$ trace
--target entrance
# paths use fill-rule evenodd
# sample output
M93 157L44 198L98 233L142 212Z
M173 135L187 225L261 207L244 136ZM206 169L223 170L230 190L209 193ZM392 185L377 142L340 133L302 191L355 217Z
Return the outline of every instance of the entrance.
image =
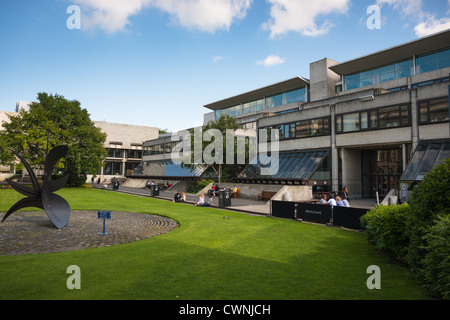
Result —
M402 148L400 146L381 149L362 150L362 194L364 198L376 198L376 191L381 199L384 198L391 189L397 189L399 184L399 180L403 172Z

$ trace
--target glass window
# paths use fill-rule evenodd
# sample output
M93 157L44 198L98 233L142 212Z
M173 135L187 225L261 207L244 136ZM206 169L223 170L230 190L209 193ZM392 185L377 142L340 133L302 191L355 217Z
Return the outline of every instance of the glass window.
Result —
M443 60L439 60L438 63L438 68L441 69L445 68L450 67L450 59L447 59Z
M395 107L383 108L379 110L379 127L382 128L394 127L399 126L399 108L400 107L396 106Z
M435 62L425 64L421 64L418 66L419 70L419 73L423 73L433 71L437 69L437 61L433 61Z
M436 100L430 101L429 106L429 121L432 122L437 122L448 121L449 119L449 112L448 99L439 99L441 100Z
M290 130L290 126L291 125L287 124L283 126L285 127L283 129L284 135L284 139L289 139Z
M404 105L402 107L401 105L400 116L400 124L403 125L408 125L409 123L409 110L408 106Z
M361 115L361 129L368 129L368 113L366 112L362 112Z
M265 101L264 99L260 99L256 101L256 111L259 111L264 109L265 105L264 101Z
M342 116L338 115L340 116L336 116L336 132L342 132Z
M323 118L323 134L325 135L329 135L330 133L330 129L329 120L331 120L327 117L325 118Z
M296 134L295 136L295 131L296 127L295 123L291 123L293 124L290 124L290 136L291 138L295 138Z
M420 122L428 122L428 107L427 103L420 103L419 108L420 118Z
M374 77L373 76L373 72L372 70L368 70L368 71L361 72L360 75L360 79L365 79Z
M309 135L312 136L321 135L323 132L323 121L324 120L320 119L309 120Z
M395 73L397 80L398 78L407 77L411 75L411 70L413 66L412 64L412 60L404 60L406 61L396 63L395 66Z
M296 123L296 136L297 138L306 137L308 136L308 121L301 121Z
M251 105L251 103L244 103L242 109L242 113L245 114L252 112Z
M372 69L362 71L358 73L348 75L344 75L344 79L345 89L348 90L369 85L392 80L404 77L410 76L413 64L412 58L406 60L400 61Z
M386 65L381 67L377 69L379 72L381 74L393 72L395 71L395 68L393 64L388 64L390 65Z
M279 94L271 97L266 98L266 108L271 108L279 106L283 104L283 94Z
M359 120L359 113L352 113L354 114L349 114L343 115L343 132L345 132L358 131L360 127Z
M433 53L429 54L425 54L418 57L418 65L424 65L422 64L432 63L436 61L437 59L436 53Z
M448 98L441 98L443 99L438 99L422 102L419 103L419 109L420 123L435 122L443 122L449 120L449 113Z
M380 75L380 82L383 82L393 80L395 79L395 73L393 72L389 73L387 73Z
M107 149L108 155L108 157L123 158L124 154L124 150L123 149L119 149L109 148Z
M432 71L438 69L445 68L450 66L450 50L448 48L443 50L422 55L416 58L417 73L422 73Z
M142 158L142 151L140 150L126 150L126 154L127 158L137 159Z
M302 89L299 89L292 91L286 93L286 104L292 103L295 102L305 101L305 88L300 88Z
M438 60L449 59L450 59L450 49L447 49L443 50L437 53L437 56Z
M378 127L378 115L377 111L371 111L370 114L370 128L374 129Z
M107 175L111 175L122 174L123 164L122 162L106 162L104 169L104 174Z

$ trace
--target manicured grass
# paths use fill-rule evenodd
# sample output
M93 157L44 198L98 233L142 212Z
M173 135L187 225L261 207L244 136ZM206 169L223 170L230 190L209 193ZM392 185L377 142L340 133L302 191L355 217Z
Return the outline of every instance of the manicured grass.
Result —
M369 245L363 233L261 216L253 216L208 208L200 208L188 205L86 188L74 189L64 189L59 192L70 203L72 210L107 210L149 213L167 216L179 222L179 228L165 235L128 244L61 253L0 257L0 299L106 299L223 300L230 299L249 300L348 299L429 299L428 295L412 277L408 270L391 262L389 258L380 254ZM370 265L378 265L381 269L381 290L369 290L365 284L370 275L365 272ZM69 275L66 271L69 265L78 265L81 270L81 290L68 290L66 284ZM12 190L0 190L0 211L4 212L22 196Z

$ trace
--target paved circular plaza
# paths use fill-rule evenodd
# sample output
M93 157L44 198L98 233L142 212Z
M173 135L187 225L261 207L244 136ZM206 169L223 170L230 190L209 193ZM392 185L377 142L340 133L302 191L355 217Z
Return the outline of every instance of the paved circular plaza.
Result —
M49 219L44 211L20 211L12 214L0 225L0 255L11 255L34 254L69 251L95 247L101 247L122 244L150 238L170 232L178 227L177 222L166 217L147 214L120 212L111 212L111 219L105 221L107 235L100 235L103 231L103 219L98 219L97 211L72 211L68 225L62 229L57 229ZM4 214L3 212L0 216L2 218Z

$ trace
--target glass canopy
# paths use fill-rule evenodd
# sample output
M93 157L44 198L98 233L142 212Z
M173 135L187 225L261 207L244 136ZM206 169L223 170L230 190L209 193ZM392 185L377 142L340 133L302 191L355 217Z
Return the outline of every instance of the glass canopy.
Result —
M158 161L143 162L143 166L142 175L144 176L165 178L170 177L186 178L191 177L201 177L205 171L209 167L207 166L184 167L180 164L177 164L170 160L160 160Z
M436 166L442 163L445 159L450 158L450 141L432 141L428 142L420 142L415 151L412 158L403 175L399 181L422 181L425 175L430 171Z
M328 153L328 149L322 150L299 152L279 153L278 170L271 176L261 174L261 169L266 166L262 164L268 163L273 166L275 164L271 164L270 160L274 161L276 159L271 159L270 156L264 155L259 155L256 164L247 166L239 176L238 179L259 179L282 180L310 180L310 179L322 162Z

